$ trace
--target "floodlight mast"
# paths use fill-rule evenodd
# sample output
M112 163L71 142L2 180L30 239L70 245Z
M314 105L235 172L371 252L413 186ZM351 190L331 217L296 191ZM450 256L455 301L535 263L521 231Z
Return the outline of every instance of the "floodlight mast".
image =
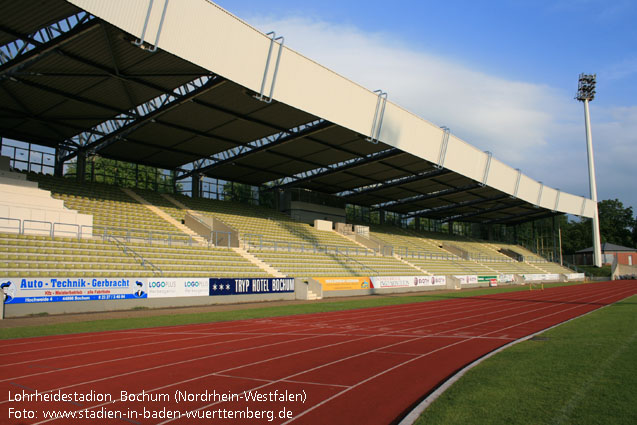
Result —
M596 267L601 267L602 263L601 258L601 250L597 193L591 130L590 121L589 102L593 100L595 95L596 74L585 74L581 73L579 77L578 90L576 99L584 103L585 121L585 125L587 145L590 193L591 199L594 203L594 213L592 221L593 243L593 262Z

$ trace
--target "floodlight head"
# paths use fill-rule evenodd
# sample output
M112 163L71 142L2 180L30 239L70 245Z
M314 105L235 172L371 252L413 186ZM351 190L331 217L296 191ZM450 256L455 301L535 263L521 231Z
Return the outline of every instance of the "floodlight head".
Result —
M584 100L592 101L594 98L596 93L595 89L596 81L596 74L585 74L581 73L579 77L578 90L577 94L576 99L580 101L586 101Z

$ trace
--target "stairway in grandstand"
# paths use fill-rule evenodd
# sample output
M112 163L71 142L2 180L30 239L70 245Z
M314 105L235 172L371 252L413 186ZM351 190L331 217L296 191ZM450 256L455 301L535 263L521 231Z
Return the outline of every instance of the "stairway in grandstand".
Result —
M171 195L177 202L186 206L195 213L215 217L238 231L243 247L253 255L286 275L300 277L325 276L380 275L408 275L421 274L421 271L392 257L383 257L336 232L318 230L310 225L292 220L289 216L268 208L253 206L235 202L204 199L193 199L188 197ZM175 202L168 206L164 200L161 207L176 218L183 219L186 211L175 207Z
M96 275L107 277L127 276L220 277L261 277L271 275L231 249L201 246L179 229L158 216L117 187L103 184L79 184L74 180L31 174L29 178L38 181L39 186L51 191L54 198L63 200L65 204L82 213L94 215L94 225L82 228L83 234L89 233L91 239L56 236L52 239L44 236L0 234L1 240L0 248L8 254L8 261L0 264L0 274L11 276L42 276L63 274L68 277Z
M0 233L0 250L6 254L0 265L0 275L12 276L123 277L165 276L180 277L239 277L278 276L311 277L326 276L475 275L534 273L571 273L568 269L549 262L516 245L473 240L463 237L438 233L418 232L385 225L371 227L370 236L393 248L393 252L382 255L333 231L322 231L271 209L227 201L196 199L178 195L166 196L153 191L136 189L130 195L118 187L97 183L78 183L74 180L31 174L28 179L37 181L40 187L51 192L54 199L62 200L65 206L93 217L93 226L82 226L83 239L79 235L57 234L53 237L38 235ZM237 231L243 248L212 246L186 233L181 225L188 210L220 220ZM517 261L499 252L503 247L524 256L525 262Z

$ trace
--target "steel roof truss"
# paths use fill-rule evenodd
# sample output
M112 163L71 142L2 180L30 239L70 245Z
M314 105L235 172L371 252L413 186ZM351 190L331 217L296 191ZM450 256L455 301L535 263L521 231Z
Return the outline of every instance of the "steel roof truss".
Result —
M376 152L367 156L354 158L334 164L317 168L299 173L294 176L290 177L290 181L278 183L271 187L281 189L296 186L321 177L336 173L341 172L364 165L393 157L402 154L403 152L395 148L391 148L383 151Z
M170 93L164 93L115 117L101 123L89 130L73 137L82 141L85 149L98 153L118 140L122 139L135 130L153 121L163 114L203 93L211 90L226 81L220 77L213 75L204 75L176 88ZM101 135L95 140L94 135Z
M494 212L496 212L520 206L526 203L522 201L511 204L507 204L501 205L494 207L480 210L469 213L459 214L455 216L449 217L443 220L443 222L456 221L461 221L467 218L478 216ZM509 198L506 196L504 197L500 197L500 199L505 198Z
M232 162L239 160L257 152L266 151L274 147L283 145L333 127L335 125L320 119L271 135L265 137L218 153L207 159L204 165L180 176L179 178L185 178L197 173L205 173Z
M453 187L435 192L431 193L418 195L410 197L392 201L376 205L375 207L384 208L393 207L410 203L439 198L445 196L449 195L463 192L479 188L482 185L476 184L472 184L464 186L460 187Z
M4 76L19 71L33 62L40 59L66 43L96 27L99 21L83 10L75 14L43 27L27 35L18 33L4 26L0 26L1 31L16 37L16 39L0 47L0 75Z

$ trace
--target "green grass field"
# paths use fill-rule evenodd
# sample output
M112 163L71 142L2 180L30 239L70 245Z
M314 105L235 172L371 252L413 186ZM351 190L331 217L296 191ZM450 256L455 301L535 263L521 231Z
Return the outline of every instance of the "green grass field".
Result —
M637 424L637 295L542 333L539 338L517 344L484 361L467 373L428 408L416 423L420 425L455 424L471 425L488 424L575 424L579 425L608 424Z

